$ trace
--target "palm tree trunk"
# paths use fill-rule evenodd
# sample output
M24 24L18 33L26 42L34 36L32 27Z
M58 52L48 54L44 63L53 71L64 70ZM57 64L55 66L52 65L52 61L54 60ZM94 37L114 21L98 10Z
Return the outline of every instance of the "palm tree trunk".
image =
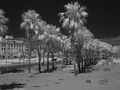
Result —
M54 60L54 54L55 53L51 52L52 56L52 69L55 69Z
M31 73L31 69L30 71L31 67L31 52L32 40L32 31L30 29L28 33L27 31L28 34L27 38L28 36L28 41L29 45L28 43L29 49L29 58L28 56L29 60L29 73Z
M86 60L86 68L88 65L88 61L89 63L88 57L88 53L85 58Z
M49 57L50 53L48 51L47 56L47 71L49 71Z
M79 54L77 58L78 70L78 75L81 71L81 68L82 64L81 63L81 58Z
M39 65L39 73L41 73L41 45L39 45L38 55Z
M88 66L90 66L91 62L91 50L89 51L88 60Z
M78 73L77 72L77 61L76 63L77 59L76 61L77 58L75 59L73 65L74 63L74 75L75 77Z
M40 63L41 59L41 55L39 51L38 53L38 57L39 63L39 73L41 73L41 61Z
M71 42L72 54L75 54L74 53L74 35L72 34ZM75 58L74 65L74 73L75 77L77 74L76 65L76 61L78 61L79 60L75 60L79 58ZM75 55L73 55L73 56L74 56ZM79 62L77 62L77 63L78 63Z
M81 70L84 71L84 61L82 56L81 59Z
M43 53L43 62L42 64L44 67L45 63L45 55Z
M31 60L30 62L31 56L31 42L28 38L28 45L29 49L28 56L29 65L28 66L28 72L31 73L31 69L30 71L31 68L30 63L31 65Z
M29 69L28 67L29 73L31 73L31 69L30 71L31 67L31 64L30 66L31 62L31 45L30 47L29 50L30 48L28 60L29 60Z
M86 68L87 64L87 59L85 55L84 57L84 70Z
M81 66L80 57L78 60L78 74L82 73L81 72Z
M78 74L80 74L82 69L83 69L83 62L81 54L81 49L77 49L77 48L81 48L81 46L76 46L77 57L78 69Z

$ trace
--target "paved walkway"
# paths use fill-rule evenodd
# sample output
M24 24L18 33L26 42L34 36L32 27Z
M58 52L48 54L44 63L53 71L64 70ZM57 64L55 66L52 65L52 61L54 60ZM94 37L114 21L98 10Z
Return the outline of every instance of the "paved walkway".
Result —
M69 73L68 71L56 71L51 73L47 73L37 74L31 75L27 73L14 73L4 74L0 76L0 85L5 85L3 84L9 85L14 82L15 83L16 83L22 86L17 87L21 89L11 89L14 90L119 90L120 88L120 67L110 66L106 66L108 67L100 67L100 70L98 69L99 67L95 69L96 70L90 73L84 73L79 75L75 77L73 73ZM111 70L106 70L109 69Z

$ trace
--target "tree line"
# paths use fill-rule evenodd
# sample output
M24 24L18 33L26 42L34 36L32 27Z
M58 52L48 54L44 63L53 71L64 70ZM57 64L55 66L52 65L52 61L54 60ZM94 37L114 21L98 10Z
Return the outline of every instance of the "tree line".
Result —
M34 45L33 43L36 41L37 43L38 41L38 48L37 46L39 61L39 72L41 72L41 50L44 50L44 53L47 53L47 69L49 72L49 57L52 57L52 68L55 68L55 61L54 61L56 52L57 53L62 53L65 57L72 56L73 58L75 73L80 73L84 71L87 67L94 65L100 60L104 58L106 59L110 57L114 54L113 52L113 48L110 44L103 42L98 39L95 38L93 33L85 26L87 22L88 13L85 6L81 6L78 2L72 2L65 5L64 4L65 12L58 13L59 18L60 18L59 22L62 24L61 27L57 27L57 26L50 24L49 24L44 20L40 17L42 16L34 10L29 10L24 12L21 16L22 21L20 25L21 29L24 30L25 30L26 40L27 38L26 42L28 42L29 52L29 62L30 64L31 51ZM9 19L5 17L5 15L4 10L0 9L0 35L2 36L6 34L8 30L7 23L8 21L9 23ZM60 31L64 31L64 33L62 32ZM77 70L75 69L77 66ZM30 73L30 69L29 67L29 71Z

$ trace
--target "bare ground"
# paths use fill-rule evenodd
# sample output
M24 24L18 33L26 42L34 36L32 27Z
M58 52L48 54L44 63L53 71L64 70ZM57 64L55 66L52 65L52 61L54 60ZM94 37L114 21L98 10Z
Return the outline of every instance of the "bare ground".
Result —
M110 66L104 65L96 65L95 67L94 65L93 71L88 73L83 73L77 76L74 76L74 74L69 72L70 71L61 71L61 70L50 73L34 74L29 74L26 72L15 73L1 74L0 77L0 90L120 90L120 66L116 66L114 65Z

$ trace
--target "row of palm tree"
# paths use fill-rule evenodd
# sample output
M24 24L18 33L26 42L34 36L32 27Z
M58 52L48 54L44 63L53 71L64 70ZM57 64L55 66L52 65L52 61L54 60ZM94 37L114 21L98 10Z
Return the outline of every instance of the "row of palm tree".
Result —
M75 55L78 64L79 72L80 74L80 61L82 60L81 57L81 51L84 43L85 43L94 36L93 35L86 27L85 29L84 23L86 22L86 18L88 15L88 14L85 10L87 9L83 6L80 6L78 2L74 2L76 3L69 3L66 5L65 6L66 12L58 14L60 15L60 22L62 22L62 27L67 30L69 40L71 41L70 43L72 52L75 53L76 57ZM62 49L58 50L58 46L60 49L61 47L62 46L68 47L66 43L62 43L62 44L65 44L61 46L61 42L64 40L59 37L59 31L57 31L56 27L55 27L51 25L46 24L46 22L42 20L40 15L33 10L28 10L28 11L23 13L22 15L22 19L23 21L20 26L22 26L20 27L26 30L26 32L27 40L29 44L28 43L29 49L29 65L30 63L30 57L32 42L30 41L34 40L38 40L40 41L39 46L38 44L39 48L41 45L41 41L45 41L44 42L46 45L48 55L47 55L49 60L49 57L50 53L52 54L52 58L54 58L53 52L57 51L58 52ZM47 65L48 71L49 69L49 61L48 59ZM40 50L41 48L38 49L39 54L38 54L40 58ZM42 40L40 40L42 38L38 38L43 36ZM66 49L65 49L61 51L66 51ZM64 37L64 35L61 36ZM55 49L56 46L57 49ZM30 68L29 71L30 73ZM40 69L39 71L41 71ZM80 49L77 49L78 48ZM40 63L40 60L39 61ZM40 68L40 65L39 66Z
M78 68L78 73L80 73L85 67L86 60L83 60L83 58L85 59L86 57L88 65L91 65L97 63L98 61L99 60L104 57L105 58L107 59L108 58L111 56L111 52L114 51L111 49L113 49L112 45L111 45L107 43L99 41L101 40L95 39L95 38L93 34L85 27L86 19L86 18L88 15L88 13L86 11L86 7L82 6L77 2L71 2L64 6L66 11L59 14L60 16L60 22L62 22L62 28L66 30L67 34L71 41L71 46L72 50L74 53L76 57L76 61L78 65L77 64ZM87 54L85 54L84 58L82 55L82 51L84 51L84 47L85 46L88 44L89 48L89 49L85 50L86 52L87 50ZM92 45L89 44L90 42Z
M59 14L60 16L60 20L62 23L62 27L68 30L67 31L67 32L69 36L68 36L71 40L71 47L73 52L75 53L76 61L78 65L77 64L78 68L78 73L82 72L81 71L81 68L83 66L82 62L83 64L82 60L83 62L81 55L81 51L83 47L84 43L86 43L91 39L94 37L92 33L84 26L86 22L86 18L88 15L88 13L86 11L86 7L82 6L77 2L74 3L72 2L64 6L66 11ZM80 66L81 63L81 67Z
M29 48L29 66L31 62L30 61L31 51L34 47L34 43L37 42L37 46L39 61L39 72L41 72L41 50L44 50L44 53L47 53L47 69L49 72L49 58L51 55L52 59L52 68L55 68L54 64L54 60L55 54L56 53L62 52L64 56L72 55L74 58L75 63L77 63L78 71L77 69L78 73L79 73L84 70L86 66L89 66L101 59L100 58L101 54L108 54L109 53L110 45L97 39L96 40L94 36L90 31L90 30L85 27L85 25L87 21L86 19L88 15L87 11L85 6L81 6L78 2L72 2L65 5L64 6L66 11L58 14L60 16L60 20L59 20L62 24L62 29L65 30L66 33L61 33L61 28L59 28L53 25L49 24L41 18L40 14L38 13L34 10L29 10L23 13L22 16L22 22L20 26L21 28L25 30L27 40L26 40L28 44L27 44ZM2 32L8 30L6 23L8 22L8 20L4 15L4 11L2 10L0 10L0 35L4 35L6 33ZM30 71L30 65L29 67L29 73Z
M38 48L39 62L39 70L41 73L40 56L41 55L40 50L43 48L41 47L43 43L43 46L44 44L47 52L47 69L49 72L49 58L51 53L52 61L52 65L54 69L54 54L55 52L59 52L61 50L59 49L61 45L60 44L60 38L58 36L59 32L59 28L56 27L52 25L48 24L44 21L41 19L40 18L38 13L37 13L33 10L29 10L26 12L22 15L23 19L23 23L21 25L22 28L25 28L27 36L29 43L29 48L30 46L29 50L31 50L31 44L33 40L33 42L35 41L39 42L38 44L39 50ZM29 57L29 63L30 61L30 56ZM29 54L30 55L31 51Z
M37 33L39 31L40 34L42 34L41 30L42 31L41 27L42 23L42 21L39 14L34 11L36 10L28 10L28 11L23 13L22 15L22 19L23 21L20 26L21 28L25 29L25 31L27 38L29 50L29 57L28 55L29 59L29 74L31 72L30 69L30 62L31 64L30 60L31 54L32 43L33 37L36 31ZM39 52L40 47L40 45L38 49L37 48L38 52L38 56L40 59L40 50ZM41 68L40 61L39 59L39 72L41 72Z

